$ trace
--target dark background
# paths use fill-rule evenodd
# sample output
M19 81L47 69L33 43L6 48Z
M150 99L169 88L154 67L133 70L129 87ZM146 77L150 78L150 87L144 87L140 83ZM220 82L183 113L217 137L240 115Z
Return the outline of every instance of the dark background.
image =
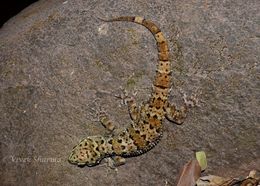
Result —
M10 0L6 1L1 1L0 6L0 27L8 20L17 14L25 8L31 4L37 1L38 0Z

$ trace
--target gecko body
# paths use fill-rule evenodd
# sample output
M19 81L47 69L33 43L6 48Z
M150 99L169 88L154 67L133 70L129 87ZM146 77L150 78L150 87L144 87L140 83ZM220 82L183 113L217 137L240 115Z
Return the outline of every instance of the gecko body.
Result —
M132 122L129 126L117 134L113 134L106 136L90 136L80 141L80 143L74 147L69 157L69 162L81 166L83 165L92 166L99 164L101 160L107 157L123 157L121 158L136 156L140 155L150 150L158 143L162 136L163 130L162 121L166 118L173 122L181 124L186 115L188 105L186 104L178 110L168 102L168 96L171 84L171 63L169 59L169 48L167 42L160 29L152 22L141 17L117 17L119 18L110 19L105 22L123 21L136 23L144 26L152 33L156 41L158 50L158 62L156 74L153 84L153 90L150 99L144 104L138 107L133 99L129 99L127 102ZM113 126L111 122L106 115L102 116L100 121L106 126Z

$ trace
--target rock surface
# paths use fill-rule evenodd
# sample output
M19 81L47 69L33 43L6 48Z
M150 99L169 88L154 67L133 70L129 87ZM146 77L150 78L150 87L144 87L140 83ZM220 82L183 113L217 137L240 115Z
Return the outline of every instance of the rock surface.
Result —
M174 185L175 179L181 166L194 157L194 151L201 150L206 152L209 166L206 173L222 176L234 176L245 175L254 168L259 170L260 154L260 101L259 67L260 51L260 8L258 0L217 1L213 0L197 1L175 1L171 0L135 1L128 0L120 1L70 1L52 0L35 3L7 22L0 30L0 101L1 185ZM188 94L199 92L200 107L192 109L183 125L178 126L166 121L164 136L159 144L149 152L141 156L127 159L127 163L116 170L109 169L105 164L91 168L80 168L68 163L67 158L74 145L81 139L89 135L104 134L106 130L96 121L95 112L101 105L118 124L119 129L125 127L130 121L127 110L114 95L120 93L120 86L133 93L137 92L136 98L139 104L149 98L157 61L157 54L155 42L150 33L143 27L130 23L103 23L97 17L111 18L122 15L139 15L151 20L158 24L168 39L173 60L173 85L170 100L181 105L182 91Z

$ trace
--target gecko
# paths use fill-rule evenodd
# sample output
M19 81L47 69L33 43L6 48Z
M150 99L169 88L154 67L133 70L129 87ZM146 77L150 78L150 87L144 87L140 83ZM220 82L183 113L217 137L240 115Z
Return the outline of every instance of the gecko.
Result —
M172 122L179 124L182 124L185 117L186 117L188 108L192 105L184 98L184 105L178 109L173 105L168 102L169 93L171 86L171 63L169 55L169 48L166 39L158 26L151 21L138 16L134 17L126 16L105 20L101 19L102 21L109 22L122 21L135 23L146 27L152 34L156 40L158 52L158 61L156 73L153 85L153 89L149 100L138 107L135 99L127 96L126 101L131 119L131 123L124 129L116 133L114 131L115 127L113 123L109 118L106 113L102 112L99 117L100 122L112 133L109 135L104 135L90 136L80 141L79 144L74 147L69 157L68 161L72 164L80 166L87 166L91 167L100 164L101 160L107 158L111 158L113 161L115 166L120 165L125 163L125 158L141 155L150 150L155 146L156 146L162 137L163 131L163 127L162 123L165 118ZM194 98L189 100L195 103Z

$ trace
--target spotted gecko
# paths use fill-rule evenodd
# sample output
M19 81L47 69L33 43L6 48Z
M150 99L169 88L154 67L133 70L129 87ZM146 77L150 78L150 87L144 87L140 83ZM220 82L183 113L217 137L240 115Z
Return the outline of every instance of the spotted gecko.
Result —
M108 22L120 21L133 22L142 25L148 29L153 35L157 43L159 61L157 67L156 76L153 85L153 90L150 100L138 107L134 99L127 96L126 101L132 122L127 128L116 133L111 132L111 135L104 136L100 135L96 136L90 136L80 141L80 143L74 147L68 159L70 163L80 166L94 166L99 164L102 159L110 157L115 162L114 165L120 165L124 163L126 157L131 157L140 155L150 150L158 143L162 136L163 132L163 128L162 121L166 118L170 121L181 124L186 116L188 107L190 106L186 100L184 106L178 109L167 101L171 85L171 63L169 59L169 48L167 42L160 29L152 22L141 17L130 17L120 17L108 20L102 20ZM101 113L99 118L101 122L108 130L113 131L115 127L109 118L105 113Z

